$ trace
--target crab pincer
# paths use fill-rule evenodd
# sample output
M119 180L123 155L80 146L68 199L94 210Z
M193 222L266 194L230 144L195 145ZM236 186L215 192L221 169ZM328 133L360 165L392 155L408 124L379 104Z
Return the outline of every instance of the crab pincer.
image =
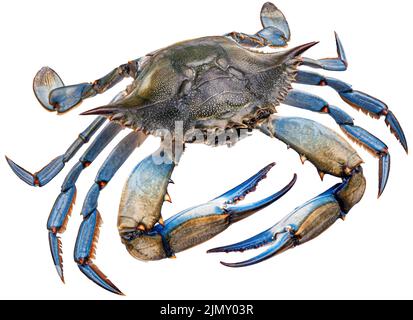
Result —
M243 267L253 265L268 259L285 251L299 245L314 239L334 224L339 219L344 220L351 208L359 202L364 194L366 183L361 167L356 167L349 178L344 178L342 183L337 184L326 191L295 209L288 215L272 227L261 233L246 240L237 243L208 250L209 253L244 251L261 247L266 246L266 250L253 258L240 262L232 263L222 262L220 263L228 267Z
M214 237L226 229L232 224L246 218L256 212L268 206L283 196L292 188L296 181L296 174L293 178L284 188L266 198L252 203L241 205L236 203L245 198L246 195L254 190L259 182L265 177L274 164L272 163L261 170L256 174L241 184L220 196L203 204L187 209L166 220L163 225L158 223L153 229L148 231L138 230L119 230L122 240L126 246L130 254L139 259L144 260L156 260L168 257L174 257L175 253L183 251L206 241Z

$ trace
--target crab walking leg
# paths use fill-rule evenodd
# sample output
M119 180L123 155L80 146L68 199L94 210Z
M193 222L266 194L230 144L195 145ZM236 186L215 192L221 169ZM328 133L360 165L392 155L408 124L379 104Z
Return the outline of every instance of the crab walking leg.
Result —
M56 269L62 281L64 281L63 272L61 243L60 239L57 235L64 232L76 197L76 182L81 172L91 164L108 144L112 141L115 136L122 130L121 126L115 123L109 123L99 134L89 147L74 166L66 177L61 187L61 191L54 204L50 213L47 224L47 228L49 231L49 243L52 256Z
M271 228L247 240L231 245L212 249L207 252L223 252L242 251L257 248L263 246L268 246L267 250L255 257L239 263L222 263L230 267L241 267L255 264L270 258L295 246L310 241L326 230L339 218L344 219L346 215L361 199L365 192L366 182L360 165L362 161L353 148L342 138L333 131L313 121L299 118L284 118L272 117L267 123L260 126L262 132L279 139L286 143L314 164L319 170L338 177L342 177L343 181L315 198L297 208L293 212Z
M59 156L54 159L42 169L34 173L32 173L21 167L7 157L5 157L10 167L17 176L28 185L41 187L45 185L49 182L63 169L65 165L78 151L84 144L88 143L90 139L103 124L107 118L99 116L83 131L67 150L65 153Z
M74 155L78 152L83 145L88 143L89 141L98 130L106 121L106 117L99 116L83 131L67 150L64 154L53 159L48 165L33 174L18 165L6 156L6 159L13 172L22 180L31 186L36 186L41 187L45 185L53 179L64 167L67 162L71 160ZM124 97L126 93L125 91L121 91L112 99L111 103L115 102ZM51 82L44 79L42 80L49 86ZM47 72L44 76L48 76ZM46 87L43 91L47 91Z
M91 83L82 83L74 85L65 86L55 71L48 67L42 68L35 77L34 90L36 96L43 107L50 111L55 111L58 113L63 113L68 111L81 103L84 99L92 97L105 92L117 84L126 77L136 78L139 73L140 63L141 59L137 59L124 64L123 64L113 70L103 77L94 81ZM44 90L44 81L36 81L37 78L41 79L45 77L46 74L48 78L53 85L50 87L50 91Z
M408 145L403 131L399 122L393 113L385 103L369 95L357 90L353 90L352 86L340 80L331 77L327 77L317 73L299 70L296 77L295 82L302 84L318 86L328 86L334 89L346 103L358 110L361 110L374 118L378 119L382 116L385 116L385 122L387 126L389 126L391 131L401 143L406 152L408 152Z
M237 202L243 200L248 193L254 191L259 182L264 179L269 171L274 166L274 162L261 170L256 174L241 184L220 196L210 201L183 211L168 219L162 224L156 224L153 229L147 231L127 226L122 222L125 218L124 211L121 204L119 224L119 230L122 240L130 254L136 258L142 260L157 260L170 257L175 257L175 253L183 251L206 241L214 237L225 230L232 224L239 221L268 206L286 194L292 187L296 180L296 176L280 191L264 199L253 203L238 206ZM147 203L148 196L142 193L134 200L138 203L143 204ZM162 175L166 181L167 174ZM132 225L137 225L136 221ZM154 202L150 199L149 203ZM150 194L150 198L154 197Z
M81 213L83 216L83 221L80 227L76 242L74 253L74 258L80 270L90 279L100 286L114 293L122 294L104 275L93 262L95 255L95 247L98 239L99 229L101 222L101 218L97 209L98 199L100 192L107 184L135 149L141 145L146 140L146 135L140 132L131 132L115 147L99 170L94 183L90 189L84 201Z
M296 90L291 90L283 103L295 107L307 110L329 114L335 121L349 138L365 147L372 155L379 158L379 197L383 192L387 183L390 171L390 155L387 146L379 139L361 127L355 126L353 120L349 115L339 108L328 104L326 101L319 97L308 93Z
M237 32L232 32L225 35L230 37L243 46L258 48L267 46L272 47L282 47L287 45L287 43L290 39L290 31L288 23L283 14L274 4L267 2L262 7L260 16L263 29L255 34L251 35Z
M348 66L348 62L345 54L343 46L339 38L337 33L335 33L336 46L337 50L337 57L333 58L329 58L319 59L318 60L305 57L302 58L301 65L310 67L314 68L318 68L330 71L346 71Z

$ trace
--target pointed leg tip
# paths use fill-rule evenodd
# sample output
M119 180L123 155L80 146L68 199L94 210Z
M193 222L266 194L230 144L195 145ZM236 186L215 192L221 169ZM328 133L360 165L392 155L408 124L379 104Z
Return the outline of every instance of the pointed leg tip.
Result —
M120 296L126 296L123 292L118 289L117 288L117 292L113 292L116 294Z
M63 271L63 266L61 265L55 265L55 267L59 277L64 284L65 284L65 281Z
M14 167L12 166L17 164L12 160L6 155L5 154L5 158L7 162L9 165L9 166Z
M381 182L380 180L379 186L377 199L379 199L382 195L383 194L386 187L387 181L385 182Z
M402 145L406 153L407 156L409 153L409 151L407 143L402 143Z
M111 292L120 296L125 296L125 294L119 289L109 280L107 279L108 280L107 284L109 287L110 288L102 287L105 289L110 292Z
M36 176L31 173L17 164L12 160L6 156L6 160L11 169L20 179L26 183L31 186L39 186L39 182Z
M381 199L380 198L382 195L384 191L385 190L380 187L382 186L379 186L378 195L377 194L377 199Z
M96 284L106 290L115 294L120 295L124 295L108 278L104 275L96 265L90 262L89 263L83 264L78 264L78 266L81 272L86 275L87 279L88 278Z
M125 294L112 283L111 284L111 289L113 290L107 290L109 291L120 296L125 296Z

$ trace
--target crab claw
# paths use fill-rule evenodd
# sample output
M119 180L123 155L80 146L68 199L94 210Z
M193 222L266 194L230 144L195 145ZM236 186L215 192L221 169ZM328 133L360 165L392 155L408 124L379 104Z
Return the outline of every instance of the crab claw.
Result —
M157 224L152 230L148 232L141 230L128 232L125 228L121 235L123 241L126 245L129 252L135 257L142 260L157 260L169 257L174 257L176 253L183 251L209 240L228 228L232 224L248 217L258 211L268 206L286 194L292 187L296 181L296 174L293 178L284 188L264 199L248 204L240 205L236 203L240 201L249 193L255 190L257 185L267 174L274 164L270 164L253 176L236 187L216 198L203 204L185 210L166 220L163 225Z
M241 242L226 246L215 248L208 251L208 253L243 251L257 248L268 245L268 249L262 253L248 260L235 263L220 262L224 265L230 267L242 267L252 265L261 262L304 242L308 241L326 229L341 216L340 208L333 194L327 192L317 197L294 210L291 214L271 228L259 234Z
M260 243L264 241L271 241L271 243L266 251L252 258L245 261L235 263L219 262L223 265L229 267L242 267L252 265L266 260L295 246L294 235L288 227L284 231L279 233L274 236L269 234L265 235L258 235L256 239L250 239L252 243L248 243L242 245L251 245L260 246ZM220 252L211 250L207 252ZM262 236L262 239L258 238Z
M309 241L315 238L327 229L339 218L344 218L349 209L347 204L353 205L361 199L365 189L365 180L360 169L351 177L336 185L325 192L299 207L278 223L269 229L259 234L248 239L231 245L215 248L208 251L208 253L243 251L258 248L264 246L268 246L267 250L256 256L248 260L234 263L220 262L224 265L230 267L243 267L253 265L268 259L289 249Z

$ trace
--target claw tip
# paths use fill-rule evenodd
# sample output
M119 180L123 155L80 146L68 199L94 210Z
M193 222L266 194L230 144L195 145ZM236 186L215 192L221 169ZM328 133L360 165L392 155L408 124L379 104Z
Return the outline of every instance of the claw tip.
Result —
M220 264L227 267L234 267L236 266L232 263L229 263L221 261L220 260Z

